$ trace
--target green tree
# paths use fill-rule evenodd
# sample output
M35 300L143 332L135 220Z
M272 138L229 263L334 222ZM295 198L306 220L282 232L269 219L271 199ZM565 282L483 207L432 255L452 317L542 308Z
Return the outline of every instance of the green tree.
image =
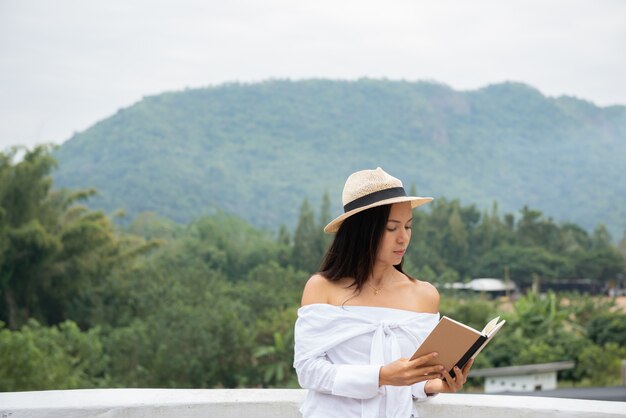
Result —
M609 343L615 343L621 347L626 348L626 314L618 311L608 311L597 314L588 322L586 329L588 337L595 343L600 346L603 346Z
M135 387L182 387L189 388L234 387L245 385L251 372L250 360L255 334L253 309L232 296L235 283L194 257L189 259L184 247L168 246L167 250L176 252L171 254L156 253L147 263L132 270L119 272L119 276L109 282L109 294L102 295L116 304L106 310L102 320L113 319L107 322L115 326L103 326L105 349L111 360L110 377L116 385Z
M445 248L445 258L449 261L451 266L455 267L459 271L465 271L465 262L467 258L469 247L467 225L463 222L458 204L454 204L448 221L447 233L444 240L443 250Z
M501 220L498 211L498 204L494 201L490 212L484 210L479 223L471 232L470 238L470 248L471 260L475 260L495 248L504 245L512 245L515 239L515 234L514 230Z
M281 310L299 303L305 283L311 273L294 270L292 266L285 268L281 266L273 259L257 266L249 271L246 280L233 288L232 298L237 300L249 307L256 313L257 319L264 319L266 315L271 315L277 310Z
M49 155L47 147L40 146L30 151L26 151L21 162L13 162L21 148L13 148L6 154L0 152L0 231L3 235L0 239L0 291L2 295L0 318L6 321L10 329L15 329L30 316L35 304L34 297L36 289L41 283L37 276L38 270L60 251L61 245L58 238L49 233L42 224L46 218L42 212L49 212L48 207L53 206L48 198L52 182L48 175L55 166L55 160Z
M49 173L56 166L49 147L39 146L31 150L15 148L6 155L0 154L0 212L1 251L0 256L0 318L6 321L10 329L16 329L32 317L49 324L59 323L67 318L81 318L87 301L84 297L91 286L118 265L153 246L137 238L125 238L117 234L107 217L100 212L90 211L76 203L93 195L93 191L52 190L52 182ZM18 151L24 151L22 161L14 162Z
M604 249L612 247L612 238L608 230L605 225L599 224L594 230L591 238L592 242L592 248L597 249Z
M324 227L332 220L332 216L330 210L331 201L327 190L323 195L320 210L319 224L318 224L317 228L319 236L318 240L318 251L320 255L320 259L318 262L318 266L321 261L321 258L326 251L330 244L332 240L332 236L323 232Z
M573 253L582 252L590 249L592 245L589 235L583 228L575 224L569 223L565 223L560 228L560 246L559 250L565 253Z
M619 384L621 364L622 359L626 357L626 348L620 347L615 343L608 343L604 346L590 345L581 352L578 358L578 363L577 367L580 371L581 378L589 378L592 385L597 386L614 386Z
M300 210L300 214L297 226L294 235L294 240L293 253L294 263L297 268L311 273L317 271L320 264L322 254L321 254L319 241L320 237L320 232L314 220L314 214L306 198L302 204Z
M475 271L476 276L491 277L499 277L501 276L505 266L509 267L511 277L518 285L527 286L531 284L533 277L548 278L566 277L570 275L573 269L572 262L569 258L551 253L543 248L537 247L501 246L495 248L482 256L478 261Z
M332 220L330 211L330 207L331 203L330 198L328 191L325 191L322 197L322 201L320 211L319 223L318 225L319 229L322 229Z
M54 327L45 327L31 319L18 330L8 331L0 321L0 392L9 391L86 388L104 386L108 381L105 373L108 358L104 355L98 328L82 332L74 322L66 321Z
M605 247L603 248L597 248L587 251L574 253L575 259L575 273L577 277L589 278L605 282L614 278L619 274L624 272L625 265L623 256L613 247Z
M286 246L290 246L291 240L290 234L287 228L284 224L281 224L278 234L278 240L277 238L278 243Z
M188 226L189 232L183 241L192 255L202 258L212 269L220 270L230 279L234 281L244 280L249 270L269 259L275 258L278 250L271 235L253 227L246 221L241 218L218 211L215 215L200 218Z
M257 336L257 345L254 352L255 367L258 371L260 382L264 387L297 387L297 378L293 369L294 347L294 326L297 316L297 306L281 310L271 310L271 316L257 323L256 327L259 332Z
M510 325L521 330L523 336L530 339L554 335L566 324L570 315L570 311L562 306L559 296L553 292L549 291L544 297L532 292L528 293L517 301L514 306L514 313L509 320Z
M517 239L520 245L528 247L539 246L549 249L555 249L559 241L559 232L557 227L550 218L544 220L542 212L528 208L528 206L524 206L521 211L522 216L517 225Z

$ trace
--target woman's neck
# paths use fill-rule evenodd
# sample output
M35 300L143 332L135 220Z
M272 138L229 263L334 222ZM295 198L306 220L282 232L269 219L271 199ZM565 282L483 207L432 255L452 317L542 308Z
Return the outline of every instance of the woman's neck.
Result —
M379 288L383 286L391 280L393 280L398 270L392 265L384 265L376 264L373 269L372 273L368 279L368 282L373 286Z

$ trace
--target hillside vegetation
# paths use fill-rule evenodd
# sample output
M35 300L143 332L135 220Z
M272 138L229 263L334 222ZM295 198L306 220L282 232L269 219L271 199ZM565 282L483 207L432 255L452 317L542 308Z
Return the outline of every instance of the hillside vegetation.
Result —
M12 391L104 387L222 388L227 387L298 387L293 365L294 325L304 284L318 266L329 240L320 230L328 220L327 200L318 213L306 202L301 205L295 232L281 228L277 238L226 212L205 216L183 225L145 213L123 229L113 224L107 216L80 206L91 195L84 191L53 188L49 175L55 164L46 147L24 151L22 160L14 151L0 155L0 391ZM438 199L429 212L416 210L412 228L412 242L404 258L405 272L439 286L441 297L440 312L479 329L496 314L508 320L498 337L477 358L476 368L575 360L575 369L561 372L561 378L577 385L620 385L621 359L626 358L626 315L612 299L579 294L529 293L506 305L480 297L468 297L448 291L443 284L473 277L501 275L507 266L511 280L524 287L532 280L585 277L604 285L625 274L626 239L617 248L610 243L605 229L599 227L590 235L574 223L557 226L536 210L525 208L520 222L462 205L456 200Z
M283 227L276 238L237 217L220 212L183 225L145 213L122 229L101 213L80 206L91 194L83 191L54 188L49 175L55 164L46 147L38 147L19 153L0 154L0 391L11 391L101 387L221 388L226 387L298 387L293 365L294 326L303 286L317 268L329 240L320 230L328 220L327 199L317 214L306 201L300 207L297 226L292 234ZM626 238L616 247L609 242L606 230L599 226L591 235L575 224L555 225L538 211L525 208L519 222L492 212L480 213L472 206L463 206L456 200L439 199L431 205L431 211L415 210L412 241L404 258L405 272L440 287L442 313L478 328L497 314L507 319L507 326L477 359L476 368L575 360L576 368L560 374L571 385L619 385L621 360L626 357L626 313L617 308L613 299L576 294L527 293L511 304L451 293L442 284L474 277L493 277L508 271L509 278L521 287L533 280L585 277L605 286L625 274Z
M575 222L590 231L602 222L618 240L626 226L626 106L601 107L572 97L549 98L525 84L505 83L465 92L434 83L362 79L357 81L273 81L251 84L230 84L150 96L70 138L55 154L61 167L54 174L55 184L61 187L98 189L99 194L89 205L110 212L122 208L131 220L141 212L152 211L182 224L219 209L242 217L258 227L275 230L281 223L294 228L302 199L307 198L316 207L327 190L331 195L331 213L340 212L340 192L346 177L353 171L379 166L416 188L421 195L457 199L487 209L497 200L503 212L518 212L523 206L538 208L558 222Z

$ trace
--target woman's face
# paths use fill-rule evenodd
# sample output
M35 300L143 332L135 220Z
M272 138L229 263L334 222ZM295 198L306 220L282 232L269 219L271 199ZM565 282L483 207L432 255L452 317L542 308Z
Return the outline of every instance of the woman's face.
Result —
M400 264L409 244L411 236L412 210L410 202L392 204L386 227L380 242L377 255L377 262L386 264L395 265Z

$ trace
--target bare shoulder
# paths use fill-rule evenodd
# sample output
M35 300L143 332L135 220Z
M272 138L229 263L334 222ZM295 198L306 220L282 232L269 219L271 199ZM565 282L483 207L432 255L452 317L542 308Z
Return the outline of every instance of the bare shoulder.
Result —
M414 288L416 302L419 308L419 311L424 312L438 313L439 311L440 296L436 287L425 281L415 280L413 290Z
M309 278L304 288L301 302L301 306L319 303L329 303L329 297L332 291L332 285L330 281L320 274L315 274Z

